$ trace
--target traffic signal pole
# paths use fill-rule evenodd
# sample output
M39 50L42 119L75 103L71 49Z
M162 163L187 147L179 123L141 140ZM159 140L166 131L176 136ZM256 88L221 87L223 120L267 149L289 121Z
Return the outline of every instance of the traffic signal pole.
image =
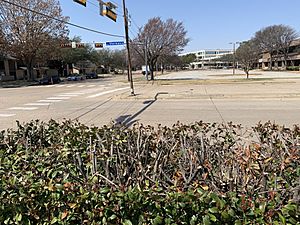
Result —
M123 7L124 17L125 31L126 45L127 49L128 65L128 79L130 83L131 95L135 95L134 90L133 84L132 69L131 57L130 52L128 28L128 17L125 2L125 0L123 0Z

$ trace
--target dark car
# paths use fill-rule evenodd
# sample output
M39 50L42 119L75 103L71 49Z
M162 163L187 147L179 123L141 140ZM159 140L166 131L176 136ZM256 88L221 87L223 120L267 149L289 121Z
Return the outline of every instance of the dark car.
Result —
M99 76L95 73L87 73L86 75L86 79L97 79L98 77Z
M45 77L39 80L39 84L44 85L53 84L57 84L61 82L61 80L59 76L53 76L49 77Z
M78 74L70 74L72 75L68 76L67 80L70 81L76 81L83 80L84 79L82 75Z

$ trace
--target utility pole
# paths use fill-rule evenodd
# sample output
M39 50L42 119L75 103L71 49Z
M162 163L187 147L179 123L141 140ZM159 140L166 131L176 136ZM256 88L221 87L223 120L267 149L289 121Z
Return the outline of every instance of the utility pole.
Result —
M128 25L128 17L125 2L125 0L123 0L123 5L124 21L125 29L126 45L127 49L128 65L128 79L130 83L131 95L135 95L134 90L133 84L132 71L131 57L130 52L129 42Z

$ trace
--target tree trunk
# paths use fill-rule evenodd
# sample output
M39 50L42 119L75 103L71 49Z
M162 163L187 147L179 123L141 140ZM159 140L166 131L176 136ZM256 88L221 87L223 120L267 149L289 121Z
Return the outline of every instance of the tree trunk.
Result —
M287 70L287 61L288 55L286 54L284 54L284 64L283 69L286 70Z
M34 80L33 67L32 62L28 62L26 63L27 71L27 81L33 81Z
M273 57L271 53L270 55L270 60L269 64L270 62L269 66L269 70L272 71L272 65Z
M150 76L151 74L150 79L150 80L154 80L154 71L155 63L154 62L150 62L149 66L150 72Z
M243 68L245 69L243 69L246 74L246 77L248 80L249 76L249 68L245 67Z
M32 64L33 60L31 59L27 59L26 61L25 59L25 63L27 70L27 81L32 81L34 80L33 67L33 62Z

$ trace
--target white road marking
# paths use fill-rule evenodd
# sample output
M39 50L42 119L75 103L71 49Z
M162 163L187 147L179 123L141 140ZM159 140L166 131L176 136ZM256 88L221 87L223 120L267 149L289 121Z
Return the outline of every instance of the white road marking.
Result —
M70 99L70 97L68 96L60 96L56 97L50 97L46 99L53 100L61 100Z
M65 84L64 85L60 85L56 86L59 88L67 86Z
M120 88L107 91L106 91L92 95L87 97L88 98L93 98L107 94L122 90L128 89L128 87L124 87L126 88Z
M75 94L61 94L57 96L62 97L76 97L79 95L77 94L73 95Z
M71 92L67 93L61 93L64 95L81 95L85 93L79 92L75 92L69 93Z
M81 87L79 88L84 87L87 85L80 85L77 87Z
M42 103L28 103L24 105L29 106L48 106L52 103L48 103L44 102L46 103L40 102Z
M8 109L11 110L24 110L29 111L38 109L38 107L12 107Z
M86 87L95 87L97 85L89 85Z
M74 87L76 85L67 85L69 86L65 86L68 88Z
M0 114L0 117L11 117L17 115L15 114Z
M40 100L37 102L45 102L52 103L56 102L60 102L63 100L55 100L47 99L45 100Z

